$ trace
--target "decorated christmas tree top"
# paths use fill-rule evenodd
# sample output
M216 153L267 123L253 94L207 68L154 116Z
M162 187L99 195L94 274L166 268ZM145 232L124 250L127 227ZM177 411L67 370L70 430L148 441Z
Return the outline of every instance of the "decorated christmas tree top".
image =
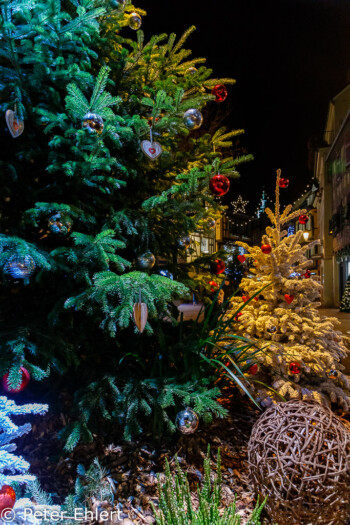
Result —
M302 245L303 231L299 230L293 235L288 236L286 228L290 222L299 218L300 224L305 224L308 219L306 210L292 211L292 206L288 205L282 213L280 209L280 188L286 187L279 170L277 174L275 212L266 207L266 212L273 225L266 228L266 234L262 239L262 245L251 247L242 241L236 243L247 251L246 257L253 259L252 275L243 279L240 286L244 296L233 300L235 309L243 302L247 303L237 323L238 330L246 336L265 342L264 349L257 357L257 366L251 369L257 380L256 385L264 405L285 398L315 399L320 402L328 403L337 403L347 410L349 405L349 381L343 372L344 368L340 361L348 354L343 337L334 327L339 323L338 319L321 316L318 310L320 304L321 285L308 269L312 263L305 254L316 244L320 244L317 240Z

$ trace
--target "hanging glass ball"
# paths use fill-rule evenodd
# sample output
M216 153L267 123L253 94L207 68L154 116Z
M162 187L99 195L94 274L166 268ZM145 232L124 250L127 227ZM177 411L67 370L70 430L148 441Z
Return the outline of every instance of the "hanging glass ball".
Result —
M250 375L256 375L259 371L259 365L256 363L255 363L251 365L248 370Z
M153 268L155 264L155 257L151 252L147 252L141 255L140 255L136 258L136 262L138 267L143 270L149 270Z
M213 94L216 98L215 102L216 101L218 103L224 102L226 99L228 95L228 93L226 87L223 85L217 84L212 90L212 96Z
M327 376L331 379L336 379L338 376L338 371L336 369L332 369L327 372Z
M190 130L194 130L200 128L203 122L203 116L201 112L197 109L192 108L186 111L183 118L184 125Z
M267 332L271 333L275 333L277 331L277 327L275 326L269 326L271 327L267 328Z
M166 269L161 269L159 272L160 275L162 276L170 279L173 280L173 274Z
M197 430L199 423L199 417L191 408L187 408L182 411L178 413L175 420L175 424L178 430L183 434L193 434Z
M295 375L300 374L301 370L301 366L300 363L296 362L291 362L289 365L289 369L290 373Z
M303 225L307 224L307 223L309 219L309 217L305 214L303 214L299 216L299 223Z
M193 67L191 67L187 69L185 73L187 75L193 75L198 72L197 68Z
M8 393L18 393L22 391L28 386L30 379L30 374L26 368L22 367L20 368L21 372L21 382L17 388L12 388L9 383L8 381L9 373L7 373L3 376L2 381L2 385L4 390Z
M83 118L82 124L84 129L87 129L89 132L101 134L104 128L104 125L103 120L101 116L97 114L89 112Z
M216 226L216 220L212 218L209 218L207 223L208 227L213 228Z
M67 215L59 212L51 217L48 222L48 228L51 233L57 235L67 235L70 231L72 227L72 219Z
M179 240L179 246L182 248L188 248L191 244L191 240L190 236L186 236Z
M35 261L31 256L27 255L23 257L19 256L14 256L10 258L4 267L4 272L9 275L15 279L25 279L30 277L34 273L35 269Z
M289 184L289 179L285 178L281 178L279 181L279 187L283 189L287 188Z
M139 30L142 24L142 19L140 15L138 13L134 12L130 14L129 19L129 27L134 30Z
M217 282L213 280L210 280L212 281L208 281L210 282L208 283L211 288L211 292L214 292L215 290L215 288L219 288L219 286Z
M225 262L223 260L219 259L215 259L215 260L211 262L210 267L210 271L215 274L218 275L224 272L226 268Z
M217 174L210 179L209 186L210 190L214 195L218 196L222 196L228 193L230 186L230 181L225 175Z
M111 7L116 8L121 8L121 9L125 7L126 1L127 0L112 0L110 1Z
M272 249L271 245L267 244L265 244L261 246L261 249L264 254L270 254L272 250Z
M11 486L7 485L3 485L0 490L0 516L2 523L14 521L18 521L14 519L15 513L9 510L13 508L16 500L16 495L15 490ZM9 520L10 515L11 519Z

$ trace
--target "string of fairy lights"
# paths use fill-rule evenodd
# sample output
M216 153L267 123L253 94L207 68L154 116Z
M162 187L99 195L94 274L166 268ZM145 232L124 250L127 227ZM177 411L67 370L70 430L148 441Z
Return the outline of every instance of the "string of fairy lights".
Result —
M238 195L237 199L230 202L231 208L224 214L224 218L233 226L240 227L244 227L260 218L263 213L266 206L275 203L270 197L266 195L264 189L262 197L253 215L247 218L239 217L231 218L231 212L235 215L246 215L246 208L250 202L248 200L244 200L242 195ZM302 202L303 198L310 192L311 184L307 184L304 191L292 204L293 208L294 208L296 204ZM265 202L265 206L262 209L262 204L263 200Z

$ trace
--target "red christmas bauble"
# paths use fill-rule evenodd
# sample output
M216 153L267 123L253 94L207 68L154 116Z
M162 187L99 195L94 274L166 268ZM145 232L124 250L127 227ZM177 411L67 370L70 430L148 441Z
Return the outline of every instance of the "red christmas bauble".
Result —
M4 390L9 393L18 393L22 391L27 387L30 380L30 375L28 371L23 367L20 368L20 369L22 373L22 376L20 385L15 389L11 388L8 381L9 373L7 373L3 376L2 381L2 385Z
M291 304L292 303L294 299L294 295L286 294L284 295L285 301L289 304Z
M225 271L226 267L225 263L223 260L219 259L216 259L211 263L210 268L211 273L213 273L217 275L221 274Z
M251 298L249 296L243 295L242 297L242 301L245 302L246 302Z
M307 223L309 219L309 217L307 215L303 214L299 216L299 223L303 225L307 224Z
M270 254L272 250L272 248L269 244L265 244L261 246L261 249L264 254Z
M259 365L256 363L255 363L249 367L249 374L252 375L256 375L258 373L259 369Z
M311 273L310 270L307 270L304 275L304 278L308 278L307 279L311 277Z
M12 509L15 503L16 499L16 494L14 490L11 486L7 485L3 485L0 491L0 517L3 518L2 514L5 509Z
M212 93L216 98L215 102L216 101L218 103L224 102L226 99L228 95L228 93L226 88L224 85L220 85L218 84L212 89Z
M300 374L301 370L301 366L300 363L296 362L291 362L289 365L289 370L291 374Z
M215 288L219 288L219 286L217 282L212 280L207 283L211 286L211 290L212 292L215 291Z
M242 312L241 312L237 313L237 314L234 319L236 320L234 321L239 321L239 317L241 317L243 315Z
M279 186L284 189L288 187L289 183L289 179L283 178L282 177L279 181Z
M222 196L226 194L229 190L230 186L230 181L225 175L217 174L210 179L209 186L210 190L214 195L218 196Z
M246 259L245 255L238 255L237 257L238 261L242 263L243 264L246 260Z

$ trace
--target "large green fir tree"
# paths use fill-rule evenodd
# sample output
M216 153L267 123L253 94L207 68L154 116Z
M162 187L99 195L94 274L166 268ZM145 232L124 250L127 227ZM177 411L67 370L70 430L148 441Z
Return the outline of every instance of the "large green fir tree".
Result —
M0 374L10 370L14 379L22 365L38 380L51 373L63 372L66 386L74 390L77 420L69 431L68 447L72 448L82 437L90 439L97 412L113 424L124 425L126 438L142 429L139 416L153 414L155 421L165 421L171 431L173 424L167 410L173 405L190 404L204 415L223 411L216 403L217 390L209 388L194 367L189 367L185 348L176 355L169 355L162 339L165 330L177 330L161 319L172 319L171 302L197 290L177 261L184 258L185 244L180 241L194 231L199 222L209 229L213 213L216 218L222 209L221 201L209 190L210 178L219 173L228 177L237 177L237 165L247 157L233 158L230 154L231 139L241 131L212 130L207 115L216 105L216 96L211 93L214 85L234 83L228 79L215 79L200 59L192 59L183 46L193 27L179 41L174 34L155 36L146 42L142 31L135 31L145 13L128 2L112 0L1 0L0 79L2 123L0 249L1 283L1 343ZM140 299L147 304L149 315L144 334L140 334L133 321L133 307ZM154 161L141 150L141 141L156 141L164 152ZM204 124L195 129L199 121L184 120L184 114L191 109L203 112ZM174 280L158 274L162 268L174 275ZM210 274L202 284L209 291ZM153 268L149 251L158 259ZM153 144L151 154L157 155L157 146Z

